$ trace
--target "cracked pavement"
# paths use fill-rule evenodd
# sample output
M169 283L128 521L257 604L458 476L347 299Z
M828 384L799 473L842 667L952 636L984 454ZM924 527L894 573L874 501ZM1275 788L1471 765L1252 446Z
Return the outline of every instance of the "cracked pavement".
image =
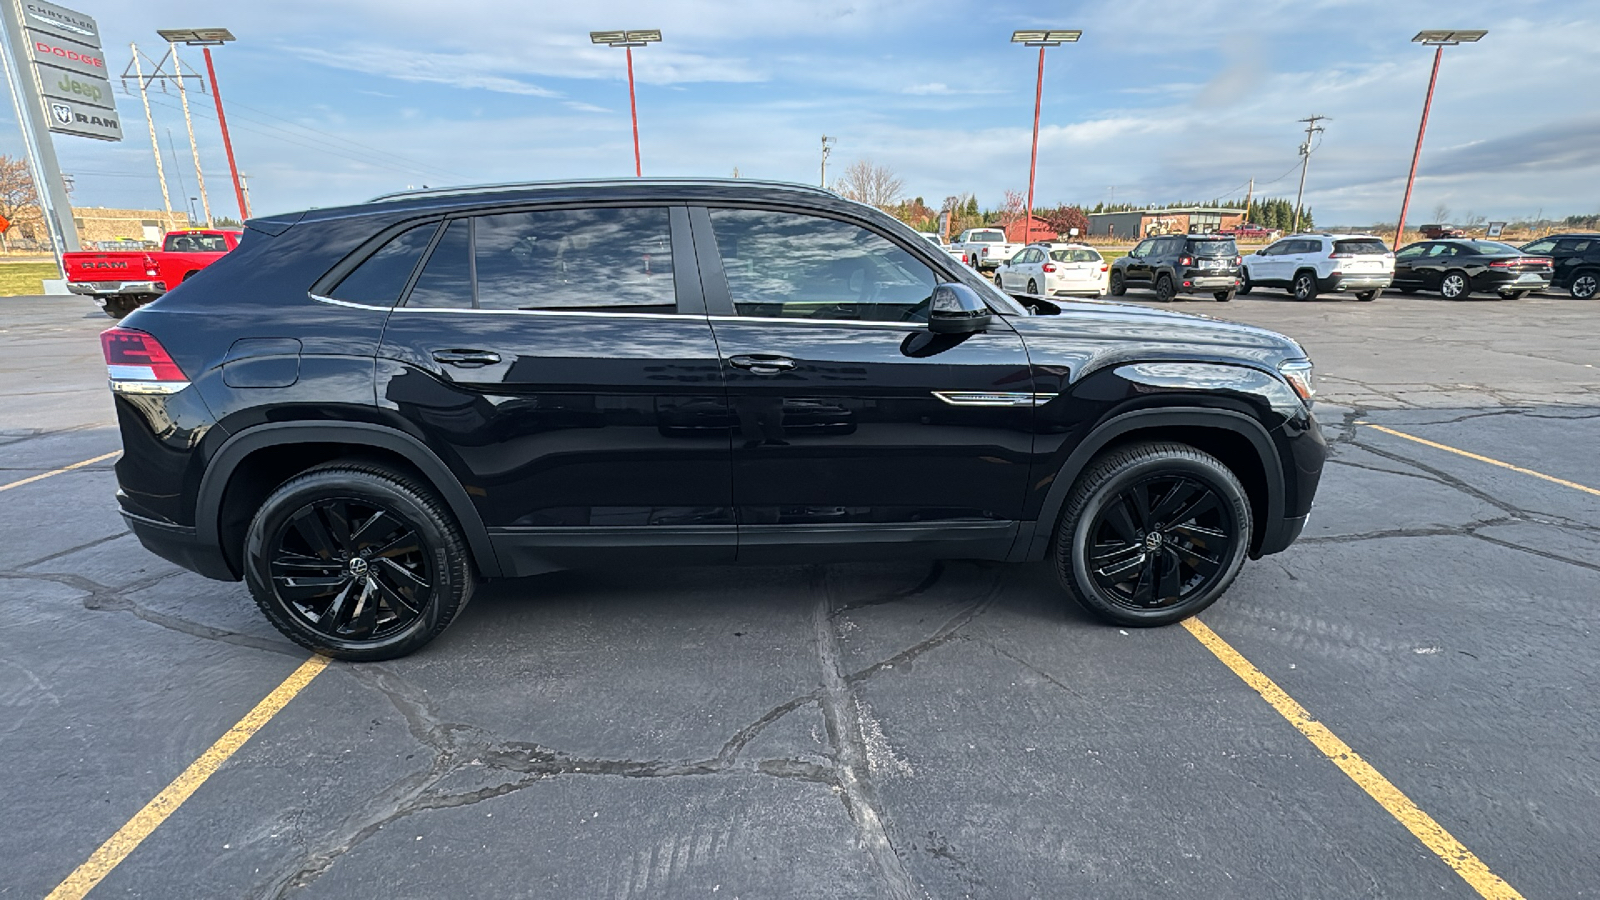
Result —
M95 889L94 896L381 897L1348 897L1473 896L1472 891L1182 629L1107 629L1065 604L1048 567L956 562L559 573L487 586L452 630L417 655L385 664L330 666ZM1600 884L1595 634L1600 600L1600 498L1404 440L1358 423L1368 422L1600 488L1600 307L1555 296L1461 304L1389 295L1374 303L1296 303L1260 295L1180 308L1269 326L1301 339L1327 375L1318 412L1334 450L1307 533L1289 552L1251 563L1205 621L1527 897L1594 897ZM116 517L110 459L0 494L0 755L10 776L0 783L0 897L41 897L305 658L266 624L241 585L201 580L142 551ZM0 368L0 484L42 473L118 447L93 336L107 321L76 299L0 299L0 325L12 350Z

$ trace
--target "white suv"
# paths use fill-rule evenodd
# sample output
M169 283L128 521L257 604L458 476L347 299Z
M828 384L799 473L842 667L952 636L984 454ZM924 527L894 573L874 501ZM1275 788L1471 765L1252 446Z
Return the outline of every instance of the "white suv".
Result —
M997 268L994 281L1002 290L1044 296L1103 297L1107 292L1108 264L1096 249L1082 244L1040 242L1029 245Z
M1323 292L1353 292L1358 300L1371 301L1392 283L1394 271L1394 256L1381 239L1370 234L1293 234L1243 258L1239 295L1248 294L1253 287L1283 287L1297 300L1310 301Z

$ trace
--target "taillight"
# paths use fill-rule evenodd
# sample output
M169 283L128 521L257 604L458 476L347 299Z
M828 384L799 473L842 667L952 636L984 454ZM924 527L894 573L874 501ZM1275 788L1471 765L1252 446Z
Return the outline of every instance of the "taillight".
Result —
M1042 271L1046 273L1052 273L1056 272L1056 266L1052 263L1045 263L1042 267Z
M1235 256L1232 261L1232 266L1238 266L1242 264L1242 257L1238 256Z
M187 377L156 338L144 332L124 327L114 327L101 333L102 347L113 392L125 393L166 394L177 392L190 384Z
M1336 251L1332 252L1328 257L1330 259L1338 259L1353 258L1354 254Z
M1192 266L1194 262L1193 257L1185 256L1180 259L1180 265L1187 266Z
M1102 262L1100 269L1101 272L1108 272L1108 266L1106 263Z

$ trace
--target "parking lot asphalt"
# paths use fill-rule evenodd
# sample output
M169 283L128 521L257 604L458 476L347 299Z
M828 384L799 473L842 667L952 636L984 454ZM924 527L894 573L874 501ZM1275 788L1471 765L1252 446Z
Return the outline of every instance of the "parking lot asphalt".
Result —
M0 897L79 896L180 897L1423 897L1593 897L1600 893L1600 700L1595 645L1600 599L1600 305L1553 296L1456 304L1411 297L1295 303L1272 291L1225 303L1186 301L1175 308L1265 325L1302 340L1324 374L1319 412L1334 451L1305 537L1287 552L1248 565L1230 593L1200 619L1315 723L1288 719L1190 629L1125 630L1101 626L1067 603L1047 568L965 562L567 572L489 585L452 629L415 656L385 664L329 664L241 744L232 729L307 660L261 618L243 587L190 575L141 550L114 511L116 431L94 334L110 322L78 298L0 298L0 739ZM1316 725L1346 744L1383 783L1351 775L1301 732ZM140 812L175 782L193 795ZM194 775L221 739L235 752ZM1430 821L1455 843L1425 841Z

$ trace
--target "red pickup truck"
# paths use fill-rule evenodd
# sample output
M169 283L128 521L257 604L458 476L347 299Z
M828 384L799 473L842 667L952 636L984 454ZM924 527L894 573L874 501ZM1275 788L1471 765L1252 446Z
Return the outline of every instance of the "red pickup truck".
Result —
M93 297L110 317L119 319L140 306L153 300L238 246L242 232L237 230L182 230L166 233L160 251L84 251L63 254L69 292Z

